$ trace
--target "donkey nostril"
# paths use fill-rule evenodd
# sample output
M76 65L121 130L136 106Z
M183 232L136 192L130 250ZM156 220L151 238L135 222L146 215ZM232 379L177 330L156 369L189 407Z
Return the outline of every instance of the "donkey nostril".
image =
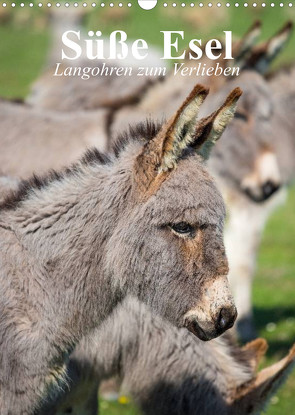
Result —
M271 181L267 181L262 187L263 194L265 199L269 198L269 197L279 189L279 185L274 183Z
M230 307L232 308L222 308L219 314L218 320L217 323L217 329L221 331L224 331L232 327L235 321L237 314L236 308L234 307Z
M219 327L223 329L225 327L226 327L227 322L225 317L221 317L219 323Z
M262 185L257 186L253 187L243 187L242 189L247 195L249 197L254 201L258 203L264 202L265 201L271 196L280 188L280 184L272 182L273 181L269 180Z
M224 329L226 327L227 323L227 314L225 309L222 309L220 312L218 324L221 329Z

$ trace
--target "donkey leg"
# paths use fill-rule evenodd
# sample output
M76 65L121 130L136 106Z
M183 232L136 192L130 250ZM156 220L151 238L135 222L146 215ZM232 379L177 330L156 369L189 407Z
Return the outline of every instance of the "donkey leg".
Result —
M229 261L230 269L229 278L235 299L238 312L238 320L237 329L242 340L247 341L256 337L256 332L253 319L252 298L252 286L256 265L256 258L265 224L268 218L275 208L285 200L286 190L284 189L276 193L270 200L262 204L254 203L247 199L243 198L237 199L229 204L229 211L230 213L228 225L225 232L225 244Z

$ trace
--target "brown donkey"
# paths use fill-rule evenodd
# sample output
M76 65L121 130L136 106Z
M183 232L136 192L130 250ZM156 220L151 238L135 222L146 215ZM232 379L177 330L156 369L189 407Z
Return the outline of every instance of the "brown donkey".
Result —
M232 117L241 92L238 88L233 91L222 106L207 118L197 121L198 110L209 92L198 84L170 121L159 128L151 123L136 128L123 138L113 157L104 157L97 151L88 152L80 162L61 173L53 173L42 179L36 177L20 185L19 190L6 198L0 207L1 256L0 277L1 281L0 312L0 415L32 414L44 398L54 394L64 381L66 360L79 340L102 322L123 299L128 294L135 296L177 326L185 326L203 340L209 340L219 335L232 326L236 317L236 311L227 281L228 266L223 245L223 226L225 209L222 198L202 163L208 156L210 148L219 137Z

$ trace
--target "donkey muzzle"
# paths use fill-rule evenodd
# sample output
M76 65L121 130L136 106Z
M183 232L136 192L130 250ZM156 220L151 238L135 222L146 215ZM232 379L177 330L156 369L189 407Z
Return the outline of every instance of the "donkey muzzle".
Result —
M208 341L220 335L230 328L232 328L237 317L237 311L235 305L230 307L224 307L219 310L215 319L211 321L206 322L202 322L198 321L197 316L191 315L185 319L185 324L186 328L200 339L204 341Z
M202 286L202 295L200 295L198 303L196 303L194 307L187 311L184 317L184 326L202 340L210 340L220 335L233 326L237 316L237 312L226 275L221 275L213 280L214 281L209 280Z
M252 200L257 203L262 203L269 199L274 193L278 191L281 185L281 177L277 157L272 151L265 151L259 155L256 161L256 165L251 174L247 175L242 181L241 188L248 197Z
M260 186L256 188L252 187L248 187L244 189L244 191L248 197L252 200L257 203L261 203L267 200L276 192L280 189L280 185L269 180Z
M198 320L190 319L185 325L189 331L199 338L199 339L203 341L207 341L211 339L210 335L208 335L208 332L201 328L197 321Z
M222 308L219 313L215 326L216 330L219 334L221 334L225 331L233 327L235 321L237 317L237 310L235 306L232 307Z

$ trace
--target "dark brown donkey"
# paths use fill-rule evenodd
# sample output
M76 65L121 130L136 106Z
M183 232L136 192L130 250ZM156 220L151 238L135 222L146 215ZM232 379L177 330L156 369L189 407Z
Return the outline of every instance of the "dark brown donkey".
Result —
M80 162L61 173L53 173L42 179L36 178L23 183L0 206L0 414L5 415L32 414L44 398L54 394L64 381L65 365L69 355L81 338L101 323L128 294L135 296L177 326L185 326L203 340L209 340L219 335L232 326L236 317L236 311L227 281L228 266L223 244L224 203L211 178L203 165L211 146L220 136L233 115L241 91L237 87L228 97L223 105L208 117L197 121L198 110L209 91L198 84L171 120L159 128L152 123L132 129L112 158L104 157L97 151L88 152Z

